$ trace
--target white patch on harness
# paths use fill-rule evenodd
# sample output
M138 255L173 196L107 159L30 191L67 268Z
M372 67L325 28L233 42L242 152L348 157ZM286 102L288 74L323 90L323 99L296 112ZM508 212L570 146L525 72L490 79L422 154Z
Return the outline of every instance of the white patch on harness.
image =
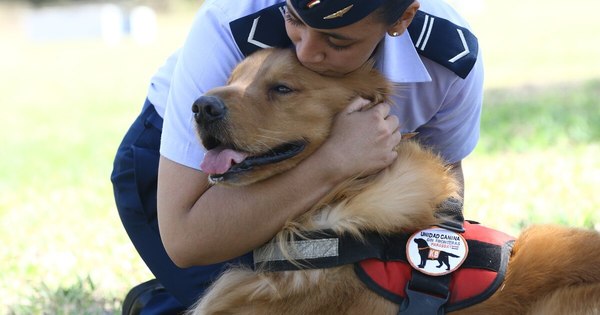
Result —
M436 227L419 231L413 234L407 241L406 250L407 260L413 268L425 274L435 276L439 276L451 273L456 270L462 265L468 254L468 246L466 241L462 235L446 229Z
M305 240L288 242L286 246L289 250L285 256L277 243L269 243L253 251L254 262L257 263L272 261L297 260L302 260L329 257L335 257L339 256L339 238L329 238L325 239Z

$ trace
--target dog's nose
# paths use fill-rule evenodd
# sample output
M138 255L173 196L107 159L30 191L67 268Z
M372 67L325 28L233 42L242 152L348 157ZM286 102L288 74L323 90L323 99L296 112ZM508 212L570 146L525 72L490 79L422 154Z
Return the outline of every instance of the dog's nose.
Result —
M197 123L209 123L214 122L220 120L224 118L227 112L227 108L221 99L217 97L213 96L202 96L196 100L192 106L192 110L194 114L194 117Z

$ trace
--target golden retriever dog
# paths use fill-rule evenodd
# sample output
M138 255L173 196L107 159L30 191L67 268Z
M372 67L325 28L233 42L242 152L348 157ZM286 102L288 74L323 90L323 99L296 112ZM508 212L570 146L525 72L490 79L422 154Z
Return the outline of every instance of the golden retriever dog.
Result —
M450 198L458 198L458 186L449 169L438 156L412 140L403 140L397 148L399 156L392 165L376 174L349 179L332 191L302 216L289 221L273 240L264 247L271 254L277 252L290 260L297 270L275 271L261 268L233 267L221 275L190 312L198 314L398 314L400 305L369 290L358 277L352 263L319 269L307 268L298 258L295 240L306 240L311 233L325 230L363 240L369 232L383 235L410 234L442 223L444 217L438 214L439 205ZM214 169L209 178L216 185L251 185L292 168L316 150L328 136L334 117L358 96L371 100L373 104L386 100L393 87L369 64L343 77L325 77L302 67L292 50L265 49L251 55L235 68L227 85L209 91L195 102L192 108L196 120L199 137L208 151L204 162ZM600 314L600 234L594 231L554 226L536 226L528 229L514 242L503 282L479 303L451 311L458 314Z

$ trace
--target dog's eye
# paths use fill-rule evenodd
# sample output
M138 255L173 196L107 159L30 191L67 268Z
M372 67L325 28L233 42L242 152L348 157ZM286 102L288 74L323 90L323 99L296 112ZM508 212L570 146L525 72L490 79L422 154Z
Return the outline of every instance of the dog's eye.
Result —
M273 87L272 90L273 91L277 93L283 94L287 94L293 92L293 90L287 86L283 85L277 85Z

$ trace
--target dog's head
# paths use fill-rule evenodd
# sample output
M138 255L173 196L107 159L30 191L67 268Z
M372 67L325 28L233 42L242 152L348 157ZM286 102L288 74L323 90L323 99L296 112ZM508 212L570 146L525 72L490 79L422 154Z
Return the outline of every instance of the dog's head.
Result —
M328 136L334 116L348 105L352 99L358 96L377 102L383 101L390 91L390 85L378 72L367 65L343 77L328 77L320 75L302 66L291 49L264 49L253 54L240 63L234 70L226 86L214 88L195 101L192 107L199 136L207 152L201 167L212 182L230 185L246 185L264 179L292 168L316 150Z
M428 247L428 244L426 240L421 238L416 238L415 237L414 242L417 243L419 248Z

